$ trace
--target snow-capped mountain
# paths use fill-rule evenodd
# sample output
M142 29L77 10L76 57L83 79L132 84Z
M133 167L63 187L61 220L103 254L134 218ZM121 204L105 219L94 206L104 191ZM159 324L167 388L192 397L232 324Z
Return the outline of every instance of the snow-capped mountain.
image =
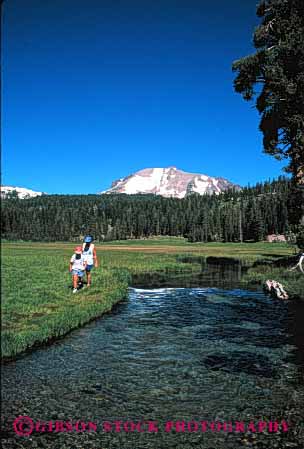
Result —
M194 193L203 194L207 193L210 194L214 193L218 194L232 187L240 190L240 186L236 185L225 179L220 177L211 177L204 174L190 173L180 170L173 166L165 168L147 168L113 182L110 188L100 193L112 194L113 193L138 194L155 194L167 197L183 198L187 195Z
M33 191L33 190L21 187L7 186L1 186L1 197L4 198L8 196L9 194L13 194L13 192L16 192L18 197L21 199L34 197L43 195L45 193L41 192Z

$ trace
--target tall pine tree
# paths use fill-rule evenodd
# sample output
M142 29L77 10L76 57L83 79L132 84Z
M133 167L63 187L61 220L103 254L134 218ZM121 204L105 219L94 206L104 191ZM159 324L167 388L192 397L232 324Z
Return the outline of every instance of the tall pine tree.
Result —
M263 134L263 144L265 152L270 154L279 159L288 159L287 171L292 173L294 184L295 193L302 205L298 213L304 222L304 128L304 0L262 0L257 8L257 14L261 21L254 34L254 45L257 51L253 54L234 62L233 69L237 74L234 83L235 91L242 94L245 100L256 98L256 107L261 116L260 129Z

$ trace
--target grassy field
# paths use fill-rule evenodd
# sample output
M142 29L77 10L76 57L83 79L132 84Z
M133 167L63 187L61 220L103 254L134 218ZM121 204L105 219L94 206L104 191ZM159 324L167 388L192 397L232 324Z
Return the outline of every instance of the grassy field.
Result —
M231 257L236 256L240 258L250 258L254 260L261 258L268 258L292 255L295 250L285 243L268 243L264 242L252 243L189 243L185 238L171 237L158 238L147 239L114 241L115 242L96 243L97 250L104 251L142 252L147 253L182 253L186 252L193 253L198 253L208 256ZM46 250L56 250L68 249L72 250L75 244L58 242L47 243L23 242L7 242L3 244L6 249L17 249L19 248L28 249L40 247Z
M281 256L291 255L294 251L285 244L258 243L254 244L214 244L189 244L183 239L171 238L97 244L97 251L101 266L93 271L93 286L89 289L84 289L76 294L72 294L71 285L71 277L68 271L69 262L75 244L67 243L2 243L2 271L3 275L2 290L2 357L8 358L22 352L36 344L40 344L61 336L110 310L113 305L125 297L131 274L162 272L198 272L201 266L197 263L183 263L181 256L190 255L238 258L251 263L259 259L274 260ZM258 273L257 279L263 273Z

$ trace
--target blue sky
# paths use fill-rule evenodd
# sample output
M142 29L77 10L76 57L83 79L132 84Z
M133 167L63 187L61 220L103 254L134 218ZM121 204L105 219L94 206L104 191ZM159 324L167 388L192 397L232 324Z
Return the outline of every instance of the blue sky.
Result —
M197 0L90 0L53 0L49 2L38 0L5 0L3 5L2 146L3 184L20 186L50 193L95 193L110 186L112 181L146 167L164 167L173 165L186 171L224 177L243 186L281 175L282 164L262 152L262 136L258 129L259 116L251 103L247 103L233 91L233 75L231 68L232 61L252 52L252 32L258 22L255 13L256 0L219 0L212 2Z

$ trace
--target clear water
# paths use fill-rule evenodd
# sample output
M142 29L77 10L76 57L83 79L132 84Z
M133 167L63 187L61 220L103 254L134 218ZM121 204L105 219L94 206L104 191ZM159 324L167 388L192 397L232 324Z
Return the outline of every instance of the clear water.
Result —
M246 447L270 448L304 447L301 432L303 397L301 347L302 337L297 329L298 315L304 311L290 304L271 299L261 292L233 289L201 288L130 289L128 300L116 306L112 312L49 347L38 350L3 367L3 416L5 435L4 448L30 447L62 449L67 448L106 449L160 449L167 448L236 449ZM34 433L27 438L15 436L11 423L17 415L27 415L36 420L78 420L99 422L119 420L135 422L153 420L158 422L159 432L103 432L101 424L98 432L61 434L49 433ZM292 432L271 434L267 432L254 434L214 432L163 432L166 421L240 421L277 420L292 419Z

